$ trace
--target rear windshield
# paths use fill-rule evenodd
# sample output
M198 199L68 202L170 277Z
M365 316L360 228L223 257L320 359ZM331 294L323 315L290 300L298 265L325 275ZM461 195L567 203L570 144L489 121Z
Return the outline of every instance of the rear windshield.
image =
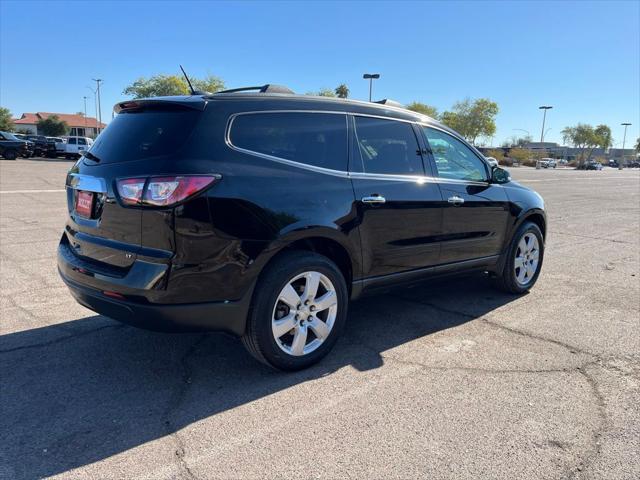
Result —
M89 150L89 158L102 164L130 161L146 158L171 155L176 153L185 143L193 129L200 115L199 111L184 108L166 108L149 107L147 108L120 112L97 138Z

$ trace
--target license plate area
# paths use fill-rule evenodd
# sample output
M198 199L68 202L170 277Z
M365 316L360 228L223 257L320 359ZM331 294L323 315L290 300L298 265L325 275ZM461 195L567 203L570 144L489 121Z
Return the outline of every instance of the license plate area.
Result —
M78 190L76 194L75 209L76 213L80 216L84 218L91 219L94 208L95 196L94 192L82 191Z

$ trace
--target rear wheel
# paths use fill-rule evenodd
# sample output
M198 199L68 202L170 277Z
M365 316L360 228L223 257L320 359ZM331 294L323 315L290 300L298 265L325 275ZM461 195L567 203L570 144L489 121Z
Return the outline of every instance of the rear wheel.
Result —
M4 154L3 152L3 157L8 160L15 160L17 157L17 151L12 149L8 149L10 150L5 150Z
M253 307L248 319L247 330L242 340L248 351L258 360L274 368L284 370L297 370L305 368L317 362L329 352L335 343L345 323L348 303L347 287L343 275L334 263L326 257L314 253L297 251L284 254L267 267L256 287Z
M517 231L511 242L502 271L497 273L493 278L493 282L496 287L508 293L524 293L531 289L537 280L542 264L544 252L544 241L543 236L538 226L531 222L525 222Z

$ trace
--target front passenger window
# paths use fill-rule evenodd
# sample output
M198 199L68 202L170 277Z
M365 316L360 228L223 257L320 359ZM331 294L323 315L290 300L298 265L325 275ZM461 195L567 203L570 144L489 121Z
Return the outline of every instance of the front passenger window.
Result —
M485 164L471 149L462 142L451 135L435 129L424 127L424 131L432 151L439 177L444 178L469 181L479 181L483 182L488 180Z

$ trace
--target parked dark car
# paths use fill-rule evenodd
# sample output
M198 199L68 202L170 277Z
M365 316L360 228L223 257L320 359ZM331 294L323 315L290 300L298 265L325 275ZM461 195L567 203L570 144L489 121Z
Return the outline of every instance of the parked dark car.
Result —
M585 162L577 167L578 170L598 170L598 171L603 169L603 165L598 162Z
M46 137L47 143L47 147L46 156L50 158L54 158L58 156L58 151L62 149L61 145L64 145L65 141L62 137Z
M26 135L17 133L13 133L12 135L17 138L17 139L25 142L26 144L26 148L21 156L24 158L29 158L33 156L35 148L35 144L32 140L28 140Z
M29 147L26 141L21 140L9 132L0 131L0 155L4 158L10 160L15 160L18 156L27 157L30 155Z
M49 145L46 136L40 135L27 135L27 138L35 143L34 154L36 156L45 156L49 149Z
M58 249L58 270L77 301L90 309L123 322L154 330L222 330L240 337L253 357L278 369L293 370L310 366L330 351L346 321L349 300L396 285L454 272L487 271L498 288L516 294L528 291L537 281L543 259L546 222L542 197L513 181L505 170L489 166L482 155L455 132L432 119L404 109L372 103L296 95L283 87L266 86L252 90L128 101L115 105L116 117L67 175L66 187L69 216Z

